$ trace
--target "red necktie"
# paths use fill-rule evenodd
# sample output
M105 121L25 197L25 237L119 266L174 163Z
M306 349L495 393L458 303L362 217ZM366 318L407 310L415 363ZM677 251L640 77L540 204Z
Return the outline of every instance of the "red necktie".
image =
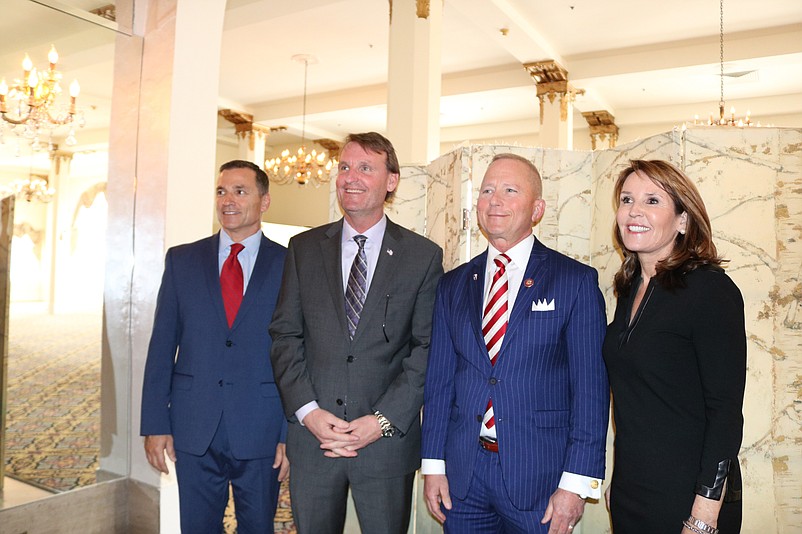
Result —
M237 256L245 247L239 243L233 243L230 250L230 254L223 264L220 276L220 281L223 300L229 327L232 326L243 298L243 293L244 281L242 269Z
M511 260L506 254L500 254L494 259L497 269L494 274L483 315L482 330L490 359L491 365L495 365L507 326L508 294L508 279L506 271L506 267ZM492 397L488 402L483 419L483 423L487 429L492 429L495 425Z

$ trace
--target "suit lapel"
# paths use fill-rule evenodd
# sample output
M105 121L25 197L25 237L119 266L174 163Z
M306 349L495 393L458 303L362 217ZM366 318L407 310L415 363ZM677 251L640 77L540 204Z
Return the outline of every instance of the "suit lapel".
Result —
M469 314L472 326L471 330L473 331L479 344L484 350L484 358L487 364L490 364L482 331L482 322L483 316L485 271L487 258L487 248L485 252L475 257L470 263L470 268L466 273L469 278L467 282L468 286L468 292Z
M263 284L265 283L270 264L273 259L270 249L274 243L262 234L260 242L259 249L249 281L236 317L232 329L236 329L242 319L256 300Z
M342 228L343 220L341 219L329 227L320 243L321 253L321 260L323 264L323 271L326 277L328 285L329 293L332 297L335 313L340 323L343 332L348 336L347 319L345 315L341 260L341 246Z
M517 328L525 319L531 311L531 304L536 297L543 294L543 283L550 268L550 262L548 262L548 250L536 238L533 246L523 279L516 298L515 304L510 315L508 326L501 348L502 352L508 343L508 339L514 336ZM532 287L527 287L526 280L533 280Z
M365 327L368 318L379 314L383 316L385 311L384 306L388 297L390 284L394 277L400 260L407 252L404 248L403 237L396 224L388 219L377 263L363 308L360 320L354 335L354 341L358 338Z
M217 313L219 319L228 331L228 326L219 278L219 247L220 237L219 232L208 240L202 257L203 267L207 280L206 286L210 293L210 298Z

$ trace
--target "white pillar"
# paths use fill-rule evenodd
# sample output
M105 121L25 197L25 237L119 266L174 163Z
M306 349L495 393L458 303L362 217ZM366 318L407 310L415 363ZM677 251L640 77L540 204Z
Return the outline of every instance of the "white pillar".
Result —
M440 128L439 119L441 84L441 41L442 1L406 0L390 0L390 33L388 75L387 136L395 146L401 165L425 164L439 155Z

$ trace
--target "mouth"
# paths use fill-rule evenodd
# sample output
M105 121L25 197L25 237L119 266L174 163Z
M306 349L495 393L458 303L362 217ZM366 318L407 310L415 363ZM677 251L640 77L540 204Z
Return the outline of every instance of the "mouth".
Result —
M627 225L627 230L632 233L641 233L649 231L649 228L644 226L636 225Z

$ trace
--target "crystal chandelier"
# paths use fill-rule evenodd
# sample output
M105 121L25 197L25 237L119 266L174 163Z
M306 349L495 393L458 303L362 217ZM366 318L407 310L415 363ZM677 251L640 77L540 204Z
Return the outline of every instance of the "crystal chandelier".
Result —
M76 100L81 88L75 79L69 86L69 105L59 105L59 98L62 92L61 83L62 75L56 68L59 57L55 48L52 44L48 55L49 67L45 70L37 70L27 53L22 63L23 73L22 79L14 79L9 85L4 78L0 82L0 111L3 121L0 125L0 143L4 142L3 132L7 127L7 123L11 125L8 129L21 138L26 139L34 150L45 148L42 139L44 133L52 144L52 136L55 130L62 126L69 126L69 131L64 143L71 146L76 144L75 125L83 127L85 123L82 113L76 111Z
M272 181L279 184L287 184L294 181L302 185L311 181L316 185L329 182L331 169L337 165L336 158L328 158L325 149L318 152L314 149L307 153L305 133L307 94L307 75L309 63L317 63L317 59L311 55L305 54L293 55L291 60L304 63L304 79L302 133L301 146L294 155L286 148L279 157L270 159L265 161L265 170Z
M50 187L46 176L31 175L26 179L16 180L10 183L9 187L15 195L17 199L23 199L30 203L34 200L44 203L51 202L55 194L55 189Z
M705 124L713 126L726 126L747 127L754 126L750 116L750 112L748 109L744 118L736 118L734 106L730 108L730 117L725 116L724 83L725 74L724 71L724 0L720 0L720 88L719 115L718 119L714 119L712 113L706 123L701 122L698 115L695 116L693 125Z

